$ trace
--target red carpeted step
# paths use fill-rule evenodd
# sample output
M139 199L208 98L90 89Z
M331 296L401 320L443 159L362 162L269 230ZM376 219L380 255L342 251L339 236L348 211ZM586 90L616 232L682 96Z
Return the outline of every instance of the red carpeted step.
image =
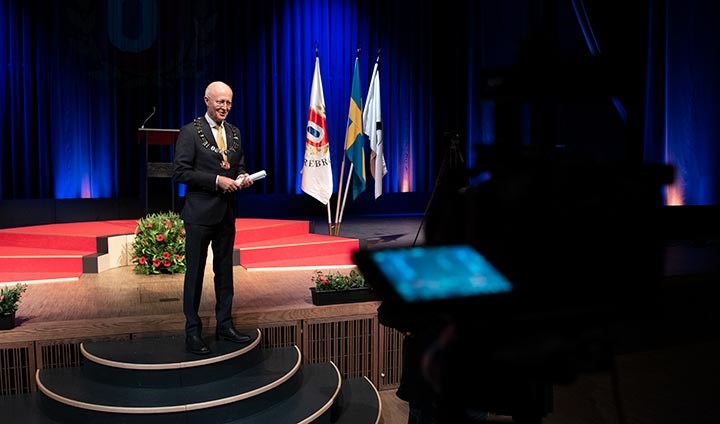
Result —
M0 230L0 245L5 246L28 247L41 247L46 249L79 250L93 252L97 249L97 237L102 236L134 233L136 222L132 220L117 220L113 221L86 222L53 224L14 228Z
M246 243L236 244L235 248L240 251L240 264L247 268L255 267L254 263L294 260L295 264L285 266L322 265L328 265L321 263L323 257L338 255L350 255L359 248L359 240L355 239L315 234L306 234L301 236L288 237L275 239L271 243ZM342 262L353 263L351 258Z
M12 258L4 257L0 257L0 272L40 272L44 271L63 272L75 272L82 273L83 269L82 256L73 256L71 257L16 257Z
M54 249L35 248L7 246L0 246L0 273L13 272L71 272L79 274L83 272L82 261L83 257L91 253L91 251L62 250Z
M45 248L41 246L37 247L23 247L0 245L0 257L6 257L10 258L15 257L34 257L38 258L49 257L75 257L79 256L81 257L95 252L95 249L83 250L73 250L59 249Z
M236 222L236 236L235 238L236 244L243 243L251 243L298 235L308 234L310 231L310 221L286 220L254 219L238 219Z
M296 269L338 268L355 266L350 253L334 255L327 255L319 257L307 257L291 258L269 261L258 261L241 265L247 269L252 270L289 268Z
M89 236L108 235L133 233L136 225L136 220L113 220L111 221L94 221L67 223L51 224L23 227L19 227L1 230L0 233L21 233L32 234L55 235L80 236Z
M0 230L0 274L28 272L52 272L69 273L80 275L83 271L83 257L97 253L99 239L109 236L134 233L137 220L116 220L112 221L53 224ZM261 267L275 268L280 267L325 267L353 265L352 253L359 249L359 240L310 233L311 225L310 221L269 219L239 218L236 222L236 248L240 253L240 265L250 269ZM35 277L20 278L0 277L0 281L30 280Z
M25 247L29 248L34 247L42 247L50 249L94 251L97 245L96 236L92 235L88 236L77 236L69 235L47 234L17 233L4 232L6 233L0 233L0 245L4 246Z
M24 283L31 283L69 281L73 281L79 279L81 273L75 272L58 272L48 271L46 272L0 272L0 283L15 283L19 282Z

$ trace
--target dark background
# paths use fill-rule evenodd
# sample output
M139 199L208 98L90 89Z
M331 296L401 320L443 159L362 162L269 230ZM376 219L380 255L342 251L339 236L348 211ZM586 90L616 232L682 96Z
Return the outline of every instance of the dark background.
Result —
M463 170L487 159L479 147L490 145L520 145L562 150L597 160L673 165L676 181L662 190L667 205L710 206L718 204L718 53L715 3L702 1L494 0L449 2L357 0L261 1L70 0L61 2L8 0L0 5L0 138L0 214L3 226L72 220L138 216L145 212L144 146L138 142L137 129L154 108L158 110L146 127L177 128L204 112L203 91L210 81L221 79L232 86L236 95L229 121L240 127L250 170L266 169L269 177L239 198L244 215L324 214L324 207L299 190L315 46L320 57L336 189L342 160L353 64L359 47L363 98L379 50L385 152L389 174L383 179L384 195L375 201L369 188L347 209L348 213L421 212L432 192L452 134L456 134ZM171 184L156 180L151 187L157 208L170 207ZM154 152L158 160L171 160L172 147ZM484 175L471 174L473 184Z

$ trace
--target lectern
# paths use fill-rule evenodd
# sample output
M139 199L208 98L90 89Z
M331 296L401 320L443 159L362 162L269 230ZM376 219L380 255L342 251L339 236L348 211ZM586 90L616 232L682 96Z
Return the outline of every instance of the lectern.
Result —
M144 144L143 176L144 186L145 213L162 212L169 210L175 211L176 188L173 180L172 157L174 145L180 129L170 129L148 128L140 127L138 131L138 143ZM169 205L167 199L169 192Z

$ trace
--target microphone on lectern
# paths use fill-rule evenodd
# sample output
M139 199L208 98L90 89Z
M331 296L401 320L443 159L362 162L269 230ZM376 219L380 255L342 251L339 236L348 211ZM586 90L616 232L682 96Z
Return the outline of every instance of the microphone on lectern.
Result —
M148 122L150 118L154 115L156 111L156 107L154 106L153 105L153 109L151 114L145 119L140 128L144 128L146 123Z

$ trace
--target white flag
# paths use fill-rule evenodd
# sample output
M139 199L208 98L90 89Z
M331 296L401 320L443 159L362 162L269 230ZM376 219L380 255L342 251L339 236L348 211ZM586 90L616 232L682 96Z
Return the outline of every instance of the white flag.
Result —
M381 111L380 83L379 78L378 62L376 62L371 79L368 93L363 114L364 132L368 137L371 150L370 159L370 170L375 182L375 198L377 199L382 193L382 179L387 173L387 169L384 158L383 151L383 141Z
M333 192L333 180L325 111L325 103L320 72L319 57L316 56L315 67L311 90L306 137L305 151L302 172L301 190L327 205Z

